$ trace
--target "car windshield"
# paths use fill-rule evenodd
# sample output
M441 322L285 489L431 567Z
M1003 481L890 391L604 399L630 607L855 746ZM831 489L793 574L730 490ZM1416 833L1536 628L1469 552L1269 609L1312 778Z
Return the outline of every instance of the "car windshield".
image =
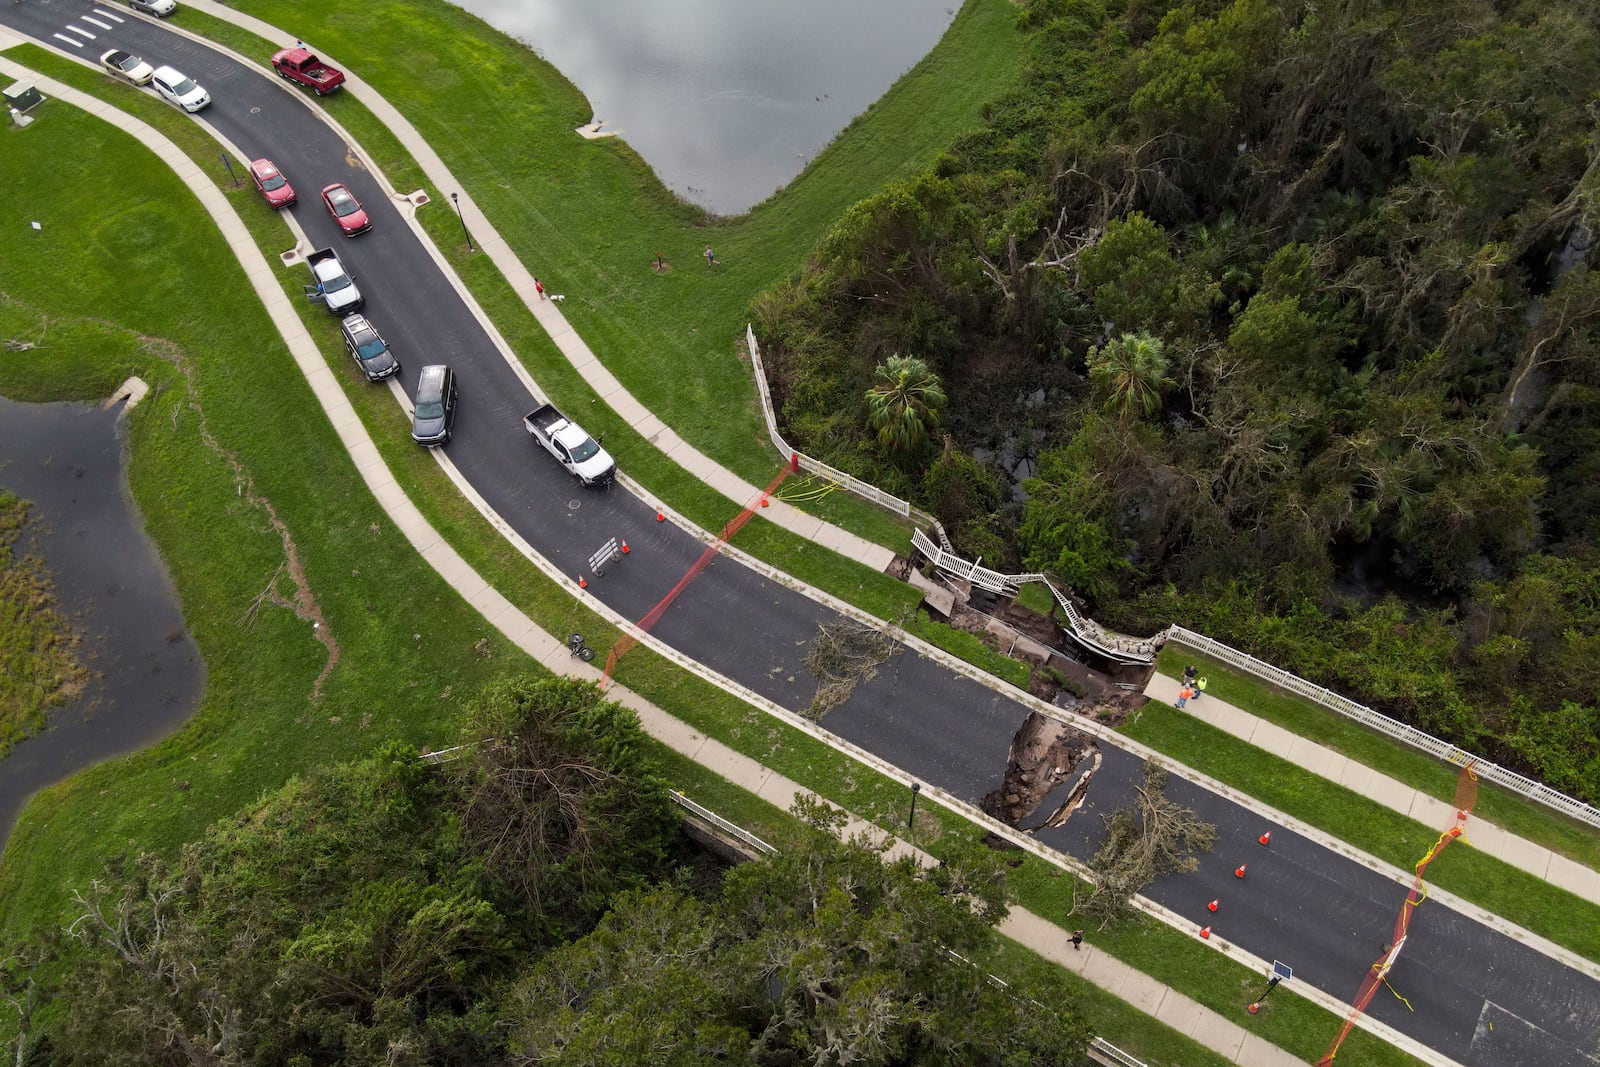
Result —
M599 445L591 438L587 438L572 449L571 456L573 462L582 462L594 456L599 452Z
M415 415L418 420L429 420L442 418L444 411L443 401L435 400L433 401L419 401L416 406Z
M347 216L360 210L359 205L349 193L341 191L337 191L329 194L329 199L335 213L341 217Z
M134 57L126 53L113 53L109 58L109 62L114 66L121 70L126 71L133 69L139 61Z
M274 172L262 176L261 181L261 187L266 191L274 191L284 187L287 183L285 178L280 174Z
M352 283L348 276L341 274L322 283L324 292L335 292L350 286Z
M179 96L187 95L194 91L198 88L195 82L187 77L183 77L172 85L172 91Z
M376 335L357 339L357 349L360 360L366 361L385 355L387 350L381 338Z

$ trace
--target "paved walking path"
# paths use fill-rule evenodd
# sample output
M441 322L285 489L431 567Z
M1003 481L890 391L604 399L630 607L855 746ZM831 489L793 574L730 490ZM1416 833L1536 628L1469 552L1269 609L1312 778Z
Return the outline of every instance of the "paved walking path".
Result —
M1211 695L1188 702L1184 712L1202 721L1436 830L1453 824L1457 809L1408 785ZM1473 847L1593 903L1600 904L1600 872L1576 862L1474 815L1467 824L1465 840ZM1176 678L1157 671L1144 691L1154 700L1173 706L1182 683Z
M689 444L634 397L598 359L562 315L555 301L537 299L533 276L445 164L407 119L374 89L346 67L345 90L360 100L398 139L438 190L460 193L459 205L473 213L472 232L479 249L489 257L570 363L633 430L697 478L743 508L762 494L761 488L746 481ZM759 514L790 531L882 572L894 560L895 552L807 513L783 501L772 498ZM212 0L184 0L189 6L244 28L270 41L291 42L297 38L270 24ZM247 62L264 63L267 57L241 57ZM321 52L328 61L340 66L336 57ZM388 181L379 171L379 181Z
M82 109L140 140L172 168L200 200L231 248L371 493L420 557L510 642L554 672L599 681L599 671L572 659L563 643L547 634L483 578L432 527L396 481L278 281L276 272L256 247L246 227L210 177L159 131L107 104L0 56L0 74L33 81L47 97ZM1002 933L1133 1004L1233 1062L1251 1067L1288 1067L1302 1061L1237 1024L1089 945L1074 953L1065 930L1025 910L1015 908L999 927ZM786 810L807 789L717 740L705 736L630 690L613 684L608 695L636 713L648 734L770 803ZM1397 1033L1381 1035L1433 1063L1449 1064ZM846 832L883 833L872 825L853 820ZM0 30L0 51L16 41Z

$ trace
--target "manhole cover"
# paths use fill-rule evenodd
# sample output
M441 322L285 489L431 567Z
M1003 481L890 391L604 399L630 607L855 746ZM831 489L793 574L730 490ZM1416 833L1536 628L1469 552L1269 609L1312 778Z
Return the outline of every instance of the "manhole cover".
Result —
M568 501L568 506L569 510L578 510L581 506L581 500L574 498Z

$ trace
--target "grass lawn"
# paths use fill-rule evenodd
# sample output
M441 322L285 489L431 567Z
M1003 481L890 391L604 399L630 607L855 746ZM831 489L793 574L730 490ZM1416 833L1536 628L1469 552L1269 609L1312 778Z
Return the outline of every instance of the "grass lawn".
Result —
M1179 677L1185 664L1194 663L1208 678L1208 693L1396 779L1448 804L1454 802L1459 770L1426 753L1413 749L1320 705L1209 658L1185 646L1169 645L1161 653L1157 668L1170 676ZM1475 815L1589 867L1600 869L1600 830L1571 819L1546 806L1480 780Z
M315 416L312 395L262 309L252 300L242 271L196 203L165 165L102 122L60 104L48 104L28 131L1 130L0 262L52 262L52 271L7 270L0 300L0 337L34 337L48 325L44 345L0 360L0 391L18 400L101 398L131 373L145 378L153 391L129 417L131 488L150 534L162 550L209 673L209 687L193 720L174 736L142 753L109 762L43 792L26 808L0 864L0 930L13 935L29 923L61 916L69 886L86 884L103 857L128 845L167 852L304 767L358 755L391 736L437 745L454 737L457 702L495 674L528 666L411 553L392 552L400 537L365 490L327 421ZM294 590L280 570L287 555L273 516L293 543L341 659L317 700L310 692L328 657L306 621L269 603L249 618L246 610L270 584L284 597ZM240 337L252 338L247 358L240 358Z

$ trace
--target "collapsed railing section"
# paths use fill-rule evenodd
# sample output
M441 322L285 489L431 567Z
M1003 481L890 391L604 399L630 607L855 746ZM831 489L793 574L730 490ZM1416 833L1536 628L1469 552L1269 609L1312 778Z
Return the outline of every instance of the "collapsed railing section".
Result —
M1021 585L1040 581L1051 591L1065 618L1064 628L1079 644L1114 661L1132 664L1147 664L1153 662L1165 638L1164 633L1148 638L1137 638L1110 631L1085 615L1065 589L1045 573L1006 574L982 567L978 562L965 560L937 544L924 530L914 530L912 541L914 549L924 555L941 573L963 580L997 595L1015 596Z

